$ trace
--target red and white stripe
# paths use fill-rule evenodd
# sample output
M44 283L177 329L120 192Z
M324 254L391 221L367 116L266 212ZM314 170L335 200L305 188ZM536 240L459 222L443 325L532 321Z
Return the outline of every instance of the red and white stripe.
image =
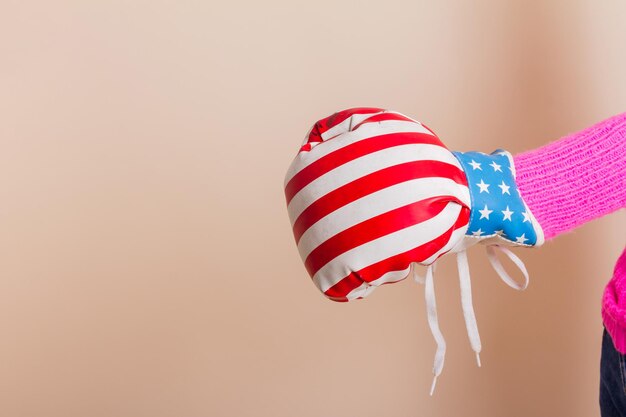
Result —
M339 112L317 122L308 133L300 150L288 170L285 180L285 193L289 215L298 249L306 267L316 286L328 297L336 301L345 301L366 296L376 286L405 279L413 262L429 264L446 252L464 235L469 219L470 198L465 174L457 160L432 131L422 124L400 113L376 108L354 108Z

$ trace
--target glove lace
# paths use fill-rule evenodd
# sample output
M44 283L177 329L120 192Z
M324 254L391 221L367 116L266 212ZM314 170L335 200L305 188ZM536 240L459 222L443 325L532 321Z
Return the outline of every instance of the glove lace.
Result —
M433 366L434 377L429 395L433 395L438 377L442 371L445 359L446 343L438 323L434 285L434 274L437 260L427 267L425 277L421 278L415 269L415 262L413 266L413 273L415 281L425 285L425 302L429 327L437 345ZM523 262L515 254L505 247L496 244L486 246L487 257L495 271L506 284L517 290L523 290L527 288L529 281L528 273ZM476 353L477 365L481 367L480 355L481 343L472 302L470 273L466 250L457 252L457 265L459 276L462 308L468 336L472 350ZM524 282L520 284L511 278L507 273L496 255L496 250L503 252L518 268L524 276Z

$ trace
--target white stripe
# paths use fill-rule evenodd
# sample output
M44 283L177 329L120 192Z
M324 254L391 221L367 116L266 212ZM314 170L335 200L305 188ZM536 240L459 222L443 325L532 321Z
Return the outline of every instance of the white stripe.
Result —
M469 207L471 202L468 188L447 178L433 177L415 179L396 184L360 198L330 213L308 228L299 241L298 248L302 259L306 259L310 252L322 243L333 236L359 223L398 208L418 201L437 196L449 195L457 197Z
M342 133L352 130L352 127L357 125L361 122L370 117L384 113L384 111L378 111L380 112L366 113L357 113L352 115L346 119L342 122L334 126L323 133L321 135L322 140L327 140Z
M339 255L318 270L313 277L313 281L322 292L326 291L346 276L349 271L358 271L377 262L382 261L390 257L407 251L429 242L438 237L456 222L461 206L456 203L449 203L437 216L420 223L389 234L363 244Z
M393 113L401 116L413 121L421 125L423 124L421 122L410 117L404 114L397 111L389 111L389 113ZM432 134L430 131L428 132Z
M364 282L363 284L356 288L346 295L347 300L352 300L357 298L360 297L364 297L370 293L372 292L375 287L371 287L369 284Z
M461 241L464 237L470 223L464 226L453 231L449 240L443 247L436 252L430 257L419 263L422 265L428 265L436 261L439 256L440 255L449 251L453 249L455 245Z
M394 114L408 119L416 123L422 125L419 121L413 119L399 112L390 110L383 110L383 111L371 113L356 113L339 124L332 127L322 134L321 135L322 140L325 141L330 139L340 134L353 130L355 126L375 116L382 114Z
M411 271L410 265L408 268L400 271L392 271L388 272L384 275L376 280L369 282L365 282L354 289L347 294L346 297L349 301L359 297L364 298L371 294L371 292L383 284L389 284L389 283L401 281L407 277Z
M326 142L322 142L307 152L299 152L292 162L286 174L284 185L286 185L296 174L307 166L325 156L337 150L362 140L385 134L400 133L421 133L431 135L433 134L420 124L415 122L394 120L388 120L375 123L368 123L359 127L358 129L344 133Z
M356 288L351 291L346 296L347 300L352 300L359 297L364 298L380 285L387 283L397 282L407 278L410 271L410 265L407 269L399 271L391 271L385 274L378 279L369 283L364 282L363 284Z
M438 161L450 164L460 168L459 162L449 150L441 146L428 144L410 144L388 148L368 154L339 166L312 181L299 191L292 199L288 205L288 209L292 227L300 214L313 202L336 189L364 176L389 167L404 163L416 161Z
M386 273L379 278L371 282L370 281L370 285L375 286L379 286L386 283L398 282L406 278L410 272L410 262L408 269L397 271L391 271Z

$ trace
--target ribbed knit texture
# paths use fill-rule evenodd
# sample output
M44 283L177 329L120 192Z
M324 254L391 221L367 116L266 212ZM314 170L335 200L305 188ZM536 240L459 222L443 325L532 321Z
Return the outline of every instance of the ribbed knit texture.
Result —
M567 136L539 148L514 156L517 182L521 194L543 229L546 240L556 237L594 219L610 213L626 206L626 112L605 120L579 132ZM614 273L605 289L602 302L602 313L603 321L618 351L626 355L626 247L614 269Z
M568 231L591 220L626 206L626 113L610 118L580 132L572 134L537 149L519 154L514 157L517 174L516 179L521 194L543 229L546 240Z

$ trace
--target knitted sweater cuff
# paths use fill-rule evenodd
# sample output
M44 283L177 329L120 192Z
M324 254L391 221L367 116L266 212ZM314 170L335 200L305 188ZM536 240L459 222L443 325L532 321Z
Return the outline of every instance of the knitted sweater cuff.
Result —
M571 230L589 221L607 214L626 206L626 112L600 122L582 131L569 135L542 147L513 156L517 173L516 181L522 196L543 229L546 240Z

